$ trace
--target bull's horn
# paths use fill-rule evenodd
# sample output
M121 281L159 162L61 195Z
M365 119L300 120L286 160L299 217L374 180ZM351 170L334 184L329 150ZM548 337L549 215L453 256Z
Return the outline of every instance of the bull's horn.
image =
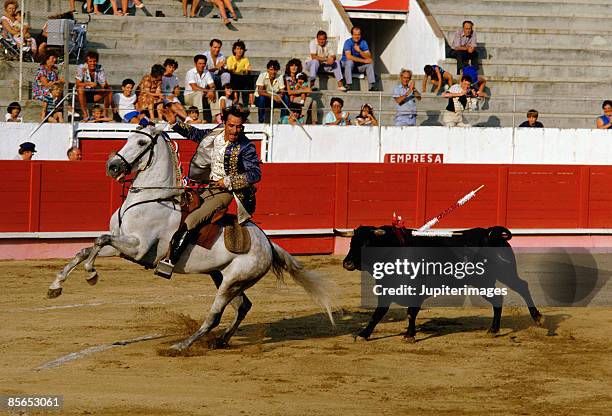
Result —
M379 229L381 228L377 229L376 229L373 231L374 235L378 236L382 236L385 235L386 231L383 229Z
M335 236L346 237L352 237L354 234L354 230L346 231L341 231L337 229L333 228L335 229L333 231Z

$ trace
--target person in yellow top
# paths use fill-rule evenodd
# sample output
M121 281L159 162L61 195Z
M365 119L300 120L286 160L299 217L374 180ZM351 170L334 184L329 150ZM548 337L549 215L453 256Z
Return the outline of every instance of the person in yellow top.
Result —
M231 74L231 83L240 96L244 97L245 92L248 92L249 102L249 107L255 107L254 102L254 92L253 77L250 73L251 67L249 60L245 55L246 49L245 43L239 39L233 44L232 49L233 55L227 59L226 68Z

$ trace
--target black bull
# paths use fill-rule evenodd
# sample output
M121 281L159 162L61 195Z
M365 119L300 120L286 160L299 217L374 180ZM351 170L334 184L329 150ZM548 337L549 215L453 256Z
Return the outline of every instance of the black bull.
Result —
M363 264L361 256L363 248L374 247L448 247L450 251L454 247L501 247L507 249L502 251L503 273L493 277L493 281L486 284L493 286L496 280L520 294L527 304L532 318L537 324L541 324L542 316L535 306L528 288L528 283L519 277L516 267L516 260L508 241L511 237L510 231L503 227L477 228L454 232L450 237L412 236L414 230L408 229L398 229L391 226L376 227L368 226L360 226L353 231L349 252L343 262L343 267L350 271L357 269L372 272L371 265ZM367 326L354 336L368 340L376 326L388 311L389 306L379 295L378 304ZM407 341L413 342L416 334L416 318L422 303L428 296L418 297L417 303L408 307L408 327L405 337ZM493 319L489 332L494 334L499 332L501 319L503 297L497 296L492 299L483 297L493 305Z

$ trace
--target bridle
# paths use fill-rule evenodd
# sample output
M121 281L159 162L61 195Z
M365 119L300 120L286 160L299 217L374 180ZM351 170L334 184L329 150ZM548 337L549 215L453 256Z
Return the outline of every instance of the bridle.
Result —
M137 163L149 152L149 158L145 167L139 171L143 171L150 167L153 157L154 153L153 149L156 144L160 133L154 136L144 131L140 130L135 130L134 133L138 133L146 136L150 138L151 140L148 146L140 152L134 160L130 164L118 151L115 155L120 159L127 169L126 174L131 173L133 166Z

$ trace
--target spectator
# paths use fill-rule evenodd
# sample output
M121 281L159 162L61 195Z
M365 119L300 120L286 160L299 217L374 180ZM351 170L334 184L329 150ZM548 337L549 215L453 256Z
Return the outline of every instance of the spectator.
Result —
M443 83L445 92L453 83L453 78L451 74L439 66L437 65L425 65L424 70L425 75L423 79L422 88L423 92L427 92L427 83L428 79L431 79L431 83L435 88L433 92L436 96L442 88Z
M463 22L463 28L456 31L453 38L451 48L452 46L451 57L457 59L457 75L461 74L461 69L465 66L469 64L473 66L478 70L478 53L476 50L477 44L476 35L473 30L473 22L467 20Z
M302 105L292 101L289 105L289 114L281 117L280 120L280 124L298 125L304 125L306 121L305 117L302 114Z
M98 104L97 104L92 107L92 116L87 119L83 120L86 122L100 123L105 122L109 122L113 121L111 118L104 116L104 110L102 106Z
M328 44L326 31L319 30L315 38L311 41L309 46L310 54L310 59L306 63L306 68L308 69L310 86L314 89L317 74L320 72L327 73L333 73L338 85L337 89L345 93L347 88L343 86L343 79L342 70L339 62L336 61L335 50L333 46Z
M76 72L76 85L79 103L83 112L83 116L85 119L89 118L88 103L102 103L104 117L106 117L107 111L111 106L112 96L102 65L98 64L99 56L96 51L88 51L85 57L85 63L78 66Z
M37 71L32 87L32 94L34 99L41 101L43 101L45 97L51 97L50 89L53 85L58 84L63 85L64 79L59 78L58 71L56 64L58 57L57 53L53 51L48 51Z
M136 109L137 98L134 92L135 82L130 78L122 80L122 92L113 94L112 106L113 112L116 117L114 117L115 121L131 122L129 121L140 112Z
M417 114L416 100L421 100L421 95L418 90L416 90L414 81L411 80L412 75L412 71L404 68L400 73L400 84L394 88L392 96L397 105L395 118L394 119L396 126L416 126Z
M14 158L16 160L23 160L28 161L32 160L33 154L36 153L35 144L31 142L23 142L25 143L21 143L18 152L19 155Z
M163 118L161 116L164 104L162 90L162 78L165 72L165 70L163 66L159 64L154 64L151 69L150 74L144 76L137 87L136 93L138 98L137 102L137 106L139 109L148 111L150 120L156 120L156 111L159 119Z
M60 105L62 99L63 93L63 89L60 85L56 84L51 87L51 97L45 97L42 108L41 120L45 120L50 123L64 123L63 114L63 109Z
M1 36L7 40L19 46L22 44L21 34L21 27L22 23L18 9L18 0L4 0L4 15L0 18L1 26ZM29 34L29 25L23 25L24 38L25 42L23 44L31 47L32 54L34 57L38 57L37 53L36 42Z
M8 105L7 109L7 113L5 115L5 122L21 122L23 121L21 116L20 115L22 109L21 108L20 104L17 102L12 102Z
M246 47L243 41L239 40L232 45L232 53L233 55L228 58L226 66L231 75L231 81L234 87L237 91L239 95L244 95L245 92L248 92L249 106L254 108L253 78L250 74L251 66L247 57L245 57Z
M108 7L106 5L107 0L93 0L93 4L94 14L98 15L105 14L106 10L100 11L100 10L98 6ZM117 0L108 0L112 8L113 12L114 15L118 16L122 16L124 13L120 10L119 9L117 5Z
M353 72L366 73L369 85L369 91L376 91L375 84L376 80L375 77L373 59L367 43L362 37L360 27L353 27L351 30L351 38L346 40L343 47L343 55L341 61L344 67L344 76L346 84L349 89L352 84L352 80Z
M288 106L289 101L285 93L285 87L283 79L281 75L277 75L280 68L279 62L275 60L271 60L266 65L267 71L260 74L256 82L255 101L258 108L258 119L259 123L263 123L265 119L265 110L272 107L271 98L273 97L277 107L283 107L282 101ZM281 111L281 117L286 115L286 111Z
M129 14L129 10L131 7L135 7L139 9L142 9L146 6L139 0L121 0L121 4L120 2L122 12L124 16L128 16Z
M201 124L204 122L203 121L199 119L199 111L197 107L193 106L192 106L188 108L187 112L187 116L185 120L186 124Z
M370 105L366 103L361 108L360 113L355 119L356 125L361 126L378 126L378 122L374 115L373 109Z
M224 110L232 106L237 100L236 94L232 87L231 83L228 83L223 86L224 90L224 95L220 97L219 102L219 113L215 115L215 120L218 124L222 123L222 115Z
M461 72L462 76L469 76L472 81L471 88L477 90L477 97L485 97L488 95L484 91L487 81L485 77L478 74L477 68L473 66L464 66Z
M74 147L70 147L67 151L67 156L69 161L77 161L82 160L82 155L80 150L78 147L72 146Z
M317 119L317 108L315 103L310 96L312 90L307 80L308 78L302 71L302 64L299 59L293 58L287 63L284 76L285 80L285 86L288 96L289 102L294 102L299 104L309 112L311 116L311 123L316 125Z
M19 46L23 43L24 49L27 48L32 52L32 56L37 57L37 43L35 39L31 36L30 31L30 26L26 23L25 25L22 20L22 12L18 9L15 14L15 20L13 23L14 27L17 31L17 35L13 36L18 46ZM25 39L25 42L22 42L21 32L23 29L23 39Z
M218 8L222 19L225 25L228 26L231 24L225 9L227 8L231 14L234 21L238 20L230 0L207 0L211 3ZM192 5L191 10L190 17L195 17L197 11L201 0L192 0ZM183 15L187 18L187 0L182 0L183 6Z
M602 105L602 108L604 113L602 116L598 117L596 121L596 125L598 129L612 129L612 100L605 100Z
M214 103L216 99L214 91L215 87L214 81L210 73L206 68L207 58L203 55L199 54L193 57L195 66L186 73L185 82L184 99L185 105L195 106L202 115L205 107L210 113L210 102ZM210 122L210 117L203 117L206 122Z
M162 89L164 105L170 108L173 112L178 114L183 119L185 119L187 115L184 107L178 98L180 94L180 83L177 76L173 74L179 66L176 60L169 58L165 60L163 65L165 70L162 80Z
M537 110L533 109L532 109L527 112L527 121L525 121L518 126L521 127L540 128L544 127L542 123L538 121L537 121L539 114Z
M331 111L327 113L324 122L325 125L336 125L345 126L351 124L350 119L350 113L341 111L345 102L342 99L337 97L333 97L330 102Z
M212 39L209 44L210 48L209 50L203 53L207 60L207 69L211 74L215 83L216 90L221 90L222 86L230 82L231 78L230 73L226 71L225 67L226 63L226 59L224 55L220 50L222 46L222 41L218 39Z
M460 84L455 84L450 88L448 92L443 93L443 97L448 98L448 104L443 116L443 122L448 127L471 127L464 118L463 113L467 106L468 102L468 97L476 97L476 92L471 87L472 81L469 76L462 76Z

